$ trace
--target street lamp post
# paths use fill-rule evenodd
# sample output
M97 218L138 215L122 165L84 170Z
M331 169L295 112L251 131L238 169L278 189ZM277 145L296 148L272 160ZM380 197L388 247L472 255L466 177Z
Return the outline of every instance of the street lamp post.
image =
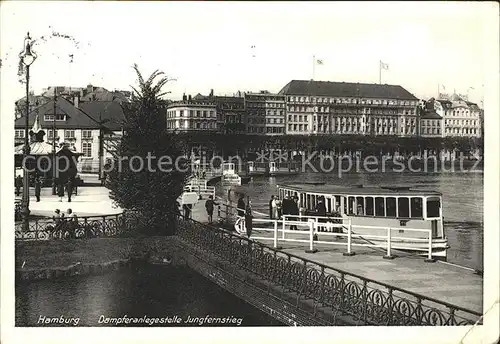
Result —
M25 231L29 230L29 216L30 212L29 207L29 175L28 168L26 165L26 157L30 154L29 135L29 89L30 67L37 57L37 56L32 50L32 44L33 44L28 31L26 39L25 37L24 50L18 55L26 68L26 105L25 128L25 134L23 168L23 191L22 206L23 224Z
M56 168L57 164L56 163L56 103L57 101L56 88L54 85L53 114L53 131L52 129L53 134L52 141L53 145L52 158L53 158L52 163L53 161L52 170L52 195L56 195L56 179L57 175Z

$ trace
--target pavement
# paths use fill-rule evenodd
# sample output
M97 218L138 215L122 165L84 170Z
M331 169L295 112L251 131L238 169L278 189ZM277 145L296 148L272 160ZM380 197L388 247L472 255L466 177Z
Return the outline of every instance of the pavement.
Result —
M109 190L104 187L88 187L82 186L78 188L78 195L73 195L70 203L67 196L63 197L62 203L57 195L52 195L52 191L51 187L46 187L42 188L41 193L40 202L37 202L34 194L34 188L30 188L30 202L29 207L32 215L43 216L53 216L55 209L59 209L64 213L69 207L79 216L114 215L122 212L121 208L113 206L111 199L109 197ZM21 196L15 196L16 200L21 200Z
M393 286L478 312L483 312L483 278L472 271L461 267L441 262L428 263L424 261L425 257L410 255L399 252L393 252L399 256L392 260L382 259L385 253L383 249L376 249L364 247L351 247L356 254L352 256L343 256L347 246L341 245L327 245L315 244L316 253L305 253L309 248L309 243L285 242L280 241L277 245L282 246L282 251L338 269ZM207 216L204 207L204 199L193 207L193 219L203 223L207 223ZM266 237L272 237L270 232L254 231L251 236ZM273 240L257 240L264 244L272 247ZM257 227L265 227L262 223ZM264 218L258 215L255 217Z

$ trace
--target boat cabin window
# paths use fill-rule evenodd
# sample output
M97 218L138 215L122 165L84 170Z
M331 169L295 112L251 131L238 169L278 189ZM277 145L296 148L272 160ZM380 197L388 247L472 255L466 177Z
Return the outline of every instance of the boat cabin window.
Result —
M350 215L355 214L355 198L353 197L348 197L348 214Z
M333 206L333 210L336 212L340 212L341 198L340 196L335 196L335 204Z
M398 200L398 217L403 218L408 218L410 217L409 210L409 199L406 197L399 197Z
M423 216L422 198L413 197L412 199L411 197L411 218L422 218Z
M349 213L347 211L347 197L342 197L343 201L343 213L345 214Z
M387 197L386 200L386 216L389 217L396 217L396 198L394 197Z
M330 198L326 198L325 201L326 201L325 204L326 209L328 213L331 213L333 209L331 204L335 202L333 201L332 203L332 199Z
M373 216L374 214L374 201L373 197L366 197L365 199L366 205L365 214L369 216Z
M427 217L440 217L440 206L441 208L440 200L428 200L427 203Z
M357 209L357 215L358 215L362 216L366 214L364 214L364 207L365 209L364 202L364 198L362 197L356 197Z
M375 216L385 216L385 211L384 198L382 197L376 197L375 200Z

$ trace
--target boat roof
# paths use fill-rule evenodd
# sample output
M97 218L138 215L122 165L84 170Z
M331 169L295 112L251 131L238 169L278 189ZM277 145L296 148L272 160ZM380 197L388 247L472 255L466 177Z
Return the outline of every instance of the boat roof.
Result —
M415 190L407 186L392 186L370 187L366 187L358 185L350 186L324 185L298 184L282 184L277 186L279 187L304 192L327 194L340 195L386 195L409 196L442 196L440 192L429 190Z

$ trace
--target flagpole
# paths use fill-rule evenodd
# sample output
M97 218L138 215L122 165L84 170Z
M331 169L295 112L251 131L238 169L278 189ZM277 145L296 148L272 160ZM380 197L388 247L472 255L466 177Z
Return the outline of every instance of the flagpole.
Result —
M379 59L379 84L381 84L381 69L382 63Z
M316 63L315 59L315 55L313 55L313 75L312 80L314 80L315 76L315 61Z

